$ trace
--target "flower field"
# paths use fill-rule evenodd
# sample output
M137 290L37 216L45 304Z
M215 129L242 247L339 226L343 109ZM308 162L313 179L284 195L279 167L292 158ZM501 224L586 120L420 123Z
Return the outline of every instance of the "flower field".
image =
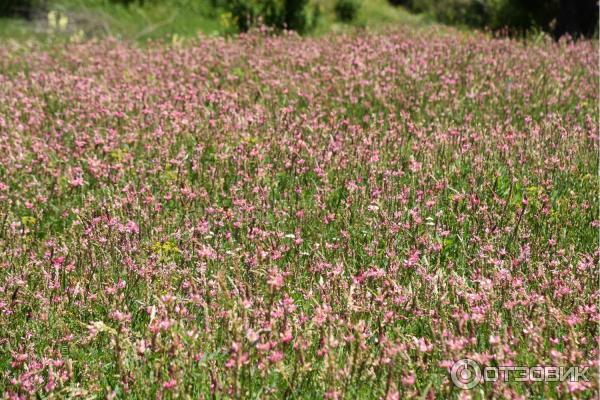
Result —
M202 38L184 43L157 43L145 47L107 39L53 47L11 43L0 45L0 397L8 399L53 398L215 399L592 398L598 397L598 227L598 42L500 39L433 26L310 38L254 32L234 39ZM467 358L488 366L588 366L587 380L556 382L497 380L463 391L451 381L450 370L455 361Z

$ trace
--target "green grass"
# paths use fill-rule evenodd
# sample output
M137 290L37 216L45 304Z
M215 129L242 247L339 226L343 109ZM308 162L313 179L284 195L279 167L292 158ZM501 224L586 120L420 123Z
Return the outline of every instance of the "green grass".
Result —
M47 37L46 32L36 29L35 25L22 19L14 18L0 18L0 39L12 39L22 41L29 39L37 39L42 40Z
M385 0L374 0L362 1L356 20L350 23L343 23L337 20L334 11L335 0L327 0L319 2L322 12L322 16L315 30L314 34L320 35L332 32L337 32L350 30L357 27L372 30L378 30L395 25L415 26L425 24L425 19L420 16L412 14L400 7L393 7Z

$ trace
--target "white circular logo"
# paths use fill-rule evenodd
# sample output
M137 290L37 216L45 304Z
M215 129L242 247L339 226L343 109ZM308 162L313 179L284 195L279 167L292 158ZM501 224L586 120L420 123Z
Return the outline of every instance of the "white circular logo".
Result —
M451 378L454 384L461 389L468 390L473 388L479 384L482 380L481 368L477 362L470 359L462 359L453 364L451 371Z

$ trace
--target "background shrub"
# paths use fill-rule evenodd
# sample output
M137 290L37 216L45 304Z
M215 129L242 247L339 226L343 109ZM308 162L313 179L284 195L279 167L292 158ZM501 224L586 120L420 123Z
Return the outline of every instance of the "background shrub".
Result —
M358 14L359 9L361 4L359 0L336 0L334 5L334 9L336 17L339 21L346 22L351 22L355 20Z
M114 3L126 5L134 4L134 3L142 5L144 2L144 0L110 0Z
M598 4L596 0L389 0L393 5L402 5L414 12L430 14L434 19L444 23L456 25L465 25L477 27L488 27L495 30L506 28L513 34L523 34L532 30L543 30L552 34L557 38L566 33L576 36L592 36L598 32Z
M261 23L279 29L289 29L297 31L301 33L305 32L308 26L308 17L306 11L308 0L214 0L214 5L223 9L231 14L240 31L246 31L251 27Z
M45 5L43 0L0 0L0 17L21 17L29 19L32 18L36 11L43 10Z

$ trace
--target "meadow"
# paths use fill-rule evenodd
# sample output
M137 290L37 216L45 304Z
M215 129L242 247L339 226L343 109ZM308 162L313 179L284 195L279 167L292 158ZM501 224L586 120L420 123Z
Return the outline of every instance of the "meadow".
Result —
M49 398L216 399L587 398L598 397L598 227L598 41L514 40L433 25L304 37L260 29L232 38L204 36L143 46L108 38L58 44L5 41L0 47L0 397L7 399ZM469 390L458 389L448 374L455 361L468 358L485 365L568 365L589 367L588 382L489 381Z

